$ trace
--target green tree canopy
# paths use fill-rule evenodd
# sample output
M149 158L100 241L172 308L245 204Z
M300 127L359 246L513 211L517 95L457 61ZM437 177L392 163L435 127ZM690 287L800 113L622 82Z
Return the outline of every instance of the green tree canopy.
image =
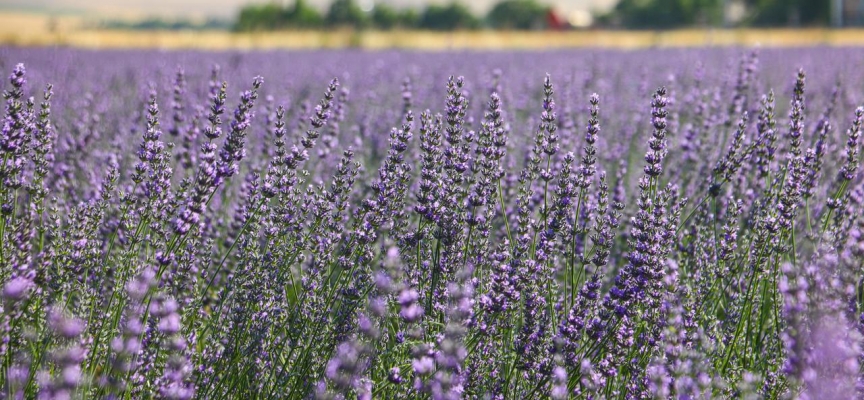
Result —
M435 30L475 29L480 27L480 22L465 5L457 2L453 2L447 5L440 5L430 4L424 11L420 19L419 26L424 29Z
M503 0L495 5L490 11L486 18L492 28L503 29L543 29L546 25L546 17L550 7L541 4L534 0Z
M402 10L399 14L399 26L406 28L414 28L418 27L420 20L421 16L416 9L409 8Z
M719 26L724 22L724 4L732 0L621 0L607 19L617 20L622 26L629 28L641 28L664 29L688 26L710 25ZM746 17L740 22L744 25L767 26L801 26L824 25L830 23L831 0L745 0Z
M242 31L265 30L269 30L281 28L285 19L284 10L279 6L275 4L267 4L263 5L251 5L243 7L240 12L236 25L236 29Z
M316 9L308 5L306 0L296 0L293 7L284 7L274 3L259 5L250 5L242 8L235 25L235 29L241 31L270 30L295 28L314 28L322 26L323 18Z
M376 28L388 30L393 28L401 24L400 17L400 13L392 7L384 3L376 4L372 12L372 23Z
M698 25L718 25L723 23L723 0L621 0L617 5L613 13L618 18L623 26L630 28L641 28L664 29Z
M753 25L762 26L807 25L827 25L830 21L831 1L827 0L748 0L746 3L751 12L747 22Z
M332 26L348 26L358 28L366 27L369 23L368 14L361 9L355 0L334 0L331 4L327 15L326 22Z
M400 10L393 7L385 3L376 3L371 15L371 23L376 29L389 30L399 27L402 28L416 28L419 22L420 17L417 11L412 8L407 8Z
M290 19L295 26L304 28L321 26L323 22L323 17L315 8L307 4L306 0L296 0L294 7L290 15Z

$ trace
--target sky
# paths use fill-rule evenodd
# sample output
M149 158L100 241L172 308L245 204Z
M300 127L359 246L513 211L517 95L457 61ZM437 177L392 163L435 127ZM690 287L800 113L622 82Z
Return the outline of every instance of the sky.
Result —
M263 3L271 0L0 0L0 10L21 10L56 13L71 13L91 16L112 17L158 16L172 18L201 18L205 17L232 18L243 5L251 3ZM552 5L564 13L587 10L607 10L619 0L539 0L543 3ZM452 0L360 0L365 2L385 3L397 7L418 7L428 3L447 3ZM462 0L463 4L469 5L477 12L486 12L497 0ZM306 0L311 4L324 9L332 0ZM291 5L294 0L282 0Z

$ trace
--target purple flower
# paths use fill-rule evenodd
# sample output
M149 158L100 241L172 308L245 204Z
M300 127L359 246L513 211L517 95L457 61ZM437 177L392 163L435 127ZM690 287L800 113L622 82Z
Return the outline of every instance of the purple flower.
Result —
M4 299L15 302L26 299L29 293L30 289L34 286L32 281L22 277L17 277L8 281L3 287L2 295Z

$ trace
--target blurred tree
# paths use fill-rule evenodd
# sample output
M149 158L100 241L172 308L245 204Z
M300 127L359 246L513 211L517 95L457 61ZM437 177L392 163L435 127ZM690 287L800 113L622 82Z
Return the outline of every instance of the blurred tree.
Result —
M664 29L698 25L721 25L723 20L723 0L621 0L613 11L613 17L619 20L622 25L629 28L641 28Z
M830 22L831 2L827 0L747 0L746 4L751 11L746 22L753 25L762 26L780 26L789 25L793 26L810 25L826 25Z
M730 0L621 0L610 15L602 17L600 21L615 21L626 28L650 28L663 29L687 26L720 26L724 19L724 6ZM742 0L748 15L741 23L745 25L766 26L802 26L825 25L830 24L831 2L827 0Z
M259 5L252 5L246 6L241 9L234 30L243 31L270 30L280 29L315 28L322 25L323 19L316 9L308 5L306 0L296 0L293 7L284 7L274 3Z
M503 0L495 5L490 11L487 16L487 21L493 28L502 29L519 29L523 30L532 29L542 29L546 27L546 20L549 7L541 4L534 0Z
M243 7L240 11L235 27L236 30L241 31L270 30L281 28L287 16L286 12L283 8L276 4L271 4L261 5L251 5Z
M370 22L366 12L361 9L355 0L334 0L329 9L326 20L327 24L331 26L343 27L366 28Z
M457 2L453 2L447 5L443 5L430 4L424 11L419 23L419 27L425 29L436 30L478 29L481 23L471 12L467 7Z
M323 18L317 9L309 5L306 0L296 0L293 9L289 15L289 21L293 26L301 28L307 28L320 27L323 23Z
M381 4L376 4L372 12L372 22L375 28L386 30L392 29L401 24L399 12L389 5L383 3Z
M412 8L407 9L403 10L399 13L399 26L406 28L417 28L419 25L421 16L418 11Z

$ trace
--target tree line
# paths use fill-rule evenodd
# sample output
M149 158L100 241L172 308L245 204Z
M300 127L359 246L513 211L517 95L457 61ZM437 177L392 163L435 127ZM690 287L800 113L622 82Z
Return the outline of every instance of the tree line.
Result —
M629 28L653 29L660 28L664 29L693 26L753 26L760 27L783 26L824 26L830 24L832 0L620 0L612 12L601 17L598 22L602 24L618 25ZM732 7L738 7L741 15L729 15L737 13L730 12Z
M238 31L339 28L390 30L394 29L449 30L466 30L486 28L524 30L548 29L556 18L549 6L536 0L501 0L484 16L475 15L466 5L456 0L448 4L430 4L421 9L399 9L378 1L371 10L364 10L356 0L334 0L323 14L304 0L297 0L289 5L273 3L249 5L242 8L233 27ZM827 25L830 21L831 1L827 0L620 0L612 10L602 15L595 15L595 26L618 28L653 29L667 29L697 26L813 26ZM734 7L740 11L735 16Z
M488 27L500 29L547 29L550 7L533 0L504 0L496 4L487 15L481 17L476 15L463 3L456 1L446 4L431 4L422 9L397 9L385 3L378 3L369 11L364 10L356 0L334 0L323 14L303 0L297 0L291 5L284 5L273 3L246 6L241 9L235 25L236 30L243 31L294 29L337 28L374 29L387 30L399 28L403 29L448 30L467 30Z

